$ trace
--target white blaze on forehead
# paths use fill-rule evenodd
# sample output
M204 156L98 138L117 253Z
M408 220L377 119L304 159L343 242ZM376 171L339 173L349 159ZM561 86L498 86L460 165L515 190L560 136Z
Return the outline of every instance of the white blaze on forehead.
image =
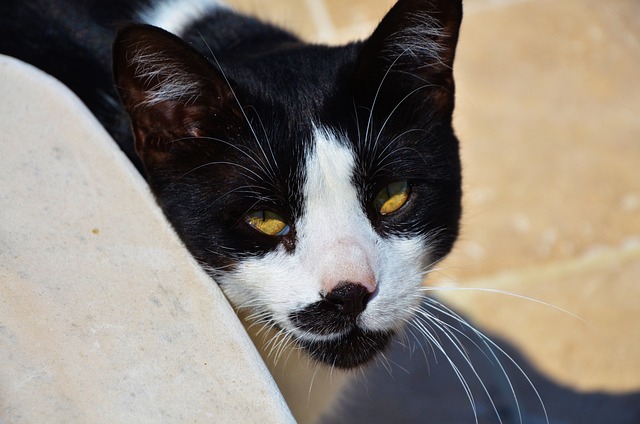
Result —
M333 209L345 210L350 209L360 209L357 199L357 191L352 183L355 161L353 151L339 143L336 136L322 130L316 130L314 134L315 146L307 160L307 173L304 188L304 194L306 202L306 212L312 212L317 208L325 208L330 202Z
M338 136L328 131L316 130L313 135L315 144L306 156L304 165L305 177L303 188L303 214L294 224L297 239L296 248L290 252L281 247L263 256L239 260L235 270L218 278L228 298L237 306L256 308L257 316L266 312L268 317L292 334L309 340L330 339L337 334L322 336L302 330L293 325L290 318L292 313L320 301L323 296L339 285L347 282L361 284L373 293L358 321L361 328L373 331L385 331L398 328L411 314L420 301L419 292L428 258L428 242L421 236L381 236L374 229L361 204L353 178L356 161L355 156L348 143L341 143Z
M307 158L305 183L303 187L304 205L304 212L298 225L298 248L303 262L310 268L321 284L321 290L326 293L339 284L347 282L358 283L366 287L372 293L375 289L376 283L374 268L376 260L375 245L375 234L359 200L357 189L353 183L355 163L354 151L339 142L337 136L325 130L315 129L314 134L314 146Z

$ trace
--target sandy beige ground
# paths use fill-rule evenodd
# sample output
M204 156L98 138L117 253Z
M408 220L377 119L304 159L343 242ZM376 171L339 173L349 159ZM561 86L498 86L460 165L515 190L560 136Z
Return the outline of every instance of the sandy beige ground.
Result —
M545 402L552 407L556 422L640 423L640 405L629 400L640 391L640 118L640 3L633 0L468 0L455 70L459 89L455 124L461 140L465 168L464 231L455 251L426 285L451 288L440 296L482 329L506 341L547 390ZM277 8L258 12L303 34L308 39L338 42L366 36L393 2L388 0L316 1L276 0ZM372 415L360 418L384 417L381 406L393 409L406 404L392 401L394 396L407 398L408 393L383 379L378 384L390 384L401 393L374 389ZM404 416L419 421L435 414L426 400L421 411L418 400L414 415ZM480 288L510 292L536 301L482 291L460 291L455 288ZM445 383L425 375L423 381L412 380L413 386ZM247 10L261 9L255 0L236 1ZM441 397L448 409L464 408ZM458 422L453 413L436 422Z

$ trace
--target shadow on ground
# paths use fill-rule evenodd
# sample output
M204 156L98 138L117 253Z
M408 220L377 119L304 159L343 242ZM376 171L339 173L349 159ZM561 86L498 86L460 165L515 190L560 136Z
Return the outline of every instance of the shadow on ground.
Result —
M509 342L487 335L521 367L522 371L494 346L493 350L504 368L504 373L488 348L470 330L464 331L451 317L439 316L450 325L466 335L456 334L462 340L477 376L446 336L441 333L437 336L466 380L473 399L478 424L511 423L538 424L546 423L545 410L550 424L640 424L640 392L622 395L593 392L579 392L560 385L539 372ZM417 347L409 348L396 342L387 355L391 366L384 366L380 363L358 376L354 384L346 393L342 404L331 417L326 417L322 424L361 423L419 423L456 424L475 423L474 411L463 386L444 355L434 351L423 341L424 348ZM533 389L532 384L537 389L544 407ZM493 407L487 392L493 401Z

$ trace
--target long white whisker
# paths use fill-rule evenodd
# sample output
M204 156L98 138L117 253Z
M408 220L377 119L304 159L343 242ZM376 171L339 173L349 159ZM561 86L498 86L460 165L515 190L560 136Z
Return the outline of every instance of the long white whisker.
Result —
M413 128L404 131L393 138L378 154L379 162L384 162L389 156L393 154L397 150L393 150L396 142L408 134L414 132L421 132L429 134L427 130L419 128ZM413 151L417 151L416 149L412 149Z
M423 315L427 320L433 320L438 323L441 330L445 330L442 326L446 327L447 331L454 332L463 337L469 342L473 344L478 350L482 351L482 349L478 343L477 343L469 336L456 327L452 326L448 323L437 318L437 317L425 310L424 310L422 306L411 308L413 312L419 315ZM447 312L441 310L435 305L430 305L431 308L436 310L444 314ZM457 344L462 347L463 346L455 335L451 335L456 338ZM465 358L470 359L470 357L465 348ZM440 303L432 299L427 299L435 302L440 305ZM489 358L485 353L485 357Z
M272 146L267 132L263 122L256 108L252 106L248 106L248 108L251 108L254 112L262 129L263 134L264 134L267 145L271 158L271 162L267 157L266 153L263 148L261 143L258 143L264 157L267 164L275 175L275 171L272 164L277 167L278 162L276 161Z
M377 101L379 95L383 85L392 69L399 60L403 54L398 55L385 72L376 90L373 101L371 106L366 128L364 142L367 143L369 142L369 135L372 128L373 115Z
M469 329L480 338L496 360L509 385L516 403L521 423L522 417L514 386L512 384L504 368L492 348L497 349L513 365L517 368L519 372L525 379L534 392L542 408L547 423L549 423L548 414L543 400L539 392L529 377L519 364L502 348L482 332L477 329L466 320L449 308L440 302L431 298L426 298L432 303L432 307L436 308L442 313L457 321Z
M267 158L261 143L257 143L268 169L266 168L264 164L258 161L252 151L248 151L235 144L223 139L205 136L197 137L198 140L210 140L219 142L235 150L243 155L256 165L256 166L264 175L264 177L268 178L275 187L275 176L276 174L272 164L273 163L277 165L273 152L271 150L272 162ZM267 143L271 151L270 144L267 138Z
M468 340L486 356L486 355L477 343L476 343L468 336L458 329L424 310L418 310L419 314L425 318L435 323L438 327L445 335L464 359L484 391L488 398L494 412L500 423L502 423L502 419L494 402L493 398L473 364L468 353L458 338L454 333L458 333ZM498 360L498 363L508 381L514 395L516 396L508 376ZM517 397L515 397L518 412L520 412L519 403ZM492 351L493 356L497 359Z
M376 363L381 364L386 371L389 375L389 376L393 378L393 374L389 358L382 352L375 358L376 362Z
M460 334L469 340L471 339L458 329L445 322L424 310L420 310L419 312L422 317L430 321L436 325L454 347L456 351L460 354L476 378L488 398L494 412L500 423L502 423L502 418L499 413L496 405L487 387L472 362L468 352L455 334L456 333ZM477 347L480 348L475 342L471 342Z
M254 111L263 130L273 161L269 160L260 140L247 114L227 76L217 57L204 37L200 33L200 37L210 53L217 67L225 81L249 128L253 137L261 152L271 172L267 172L266 174L275 184L275 178L274 180L275 172L272 163L277 164L269 138L262 121L254 106L250 106Z
M231 84L222 67L215 54L206 40L201 34L199 34L201 39L206 46L210 53L217 67L225 81L245 120L256 142L260 144L259 139L248 117Z
M432 85L427 84L418 87L413 90L403 97L396 105L387 116L383 124L379 130L374 143L374 149L378 144L379 139L384 129L391 118L398 108L410 97L417 92L426 88L432 87Z
M433 347L437 348L438 351L442 353L459 380L468 399L474 415L476 424L478 424L478 420L476 403L471 389L459 368L450 357L440 342L435 337L433 333L426 327L424 322L420 320L415 319L408 322L411 326L413 326L430 341Z
M407 330L411 335L414 339L417 345L419 346L426 364L428 372L431 373L431 368L429 363L428 354L420 340L420 339L414 332L411 327L412 326L407 326L406 328ZM429 348L431 352L434 356L435 358L435 352L431 343L428 339L425 339L428 344Z
M525 300L545 306L568 315L591 327L593 326L590 323L579 316L565 309L541 300L509 291L497 289L473 287L426 286L419 289L422 291L442 291L440 292L449 291L471 291L484 292L504 295Z

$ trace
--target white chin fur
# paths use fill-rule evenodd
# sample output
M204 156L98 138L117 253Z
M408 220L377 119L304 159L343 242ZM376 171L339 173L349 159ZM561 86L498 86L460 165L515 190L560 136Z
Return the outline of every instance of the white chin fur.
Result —
M363 330L378 331L396 330L411 314L411 310L420 303L419 290L425 270L423 266L428 262L426 241L419 237L381 237L373 228L359 201L356 188L352 183L355 161L353 151L335 135L325 130L317 129L314 135L315 146L306 158L304 192L304 215L295 224L297 241L295 249L291 254L282 247L262 257L242 260L233 272L218 278L228 297L235 306L268 313L269 318L284 330L300 338L310 341L328 340L340 337L340 333L320 336L295 329L289 318L291 313L317 301L341 280L372 285L377 290L358 319L358 324Z

